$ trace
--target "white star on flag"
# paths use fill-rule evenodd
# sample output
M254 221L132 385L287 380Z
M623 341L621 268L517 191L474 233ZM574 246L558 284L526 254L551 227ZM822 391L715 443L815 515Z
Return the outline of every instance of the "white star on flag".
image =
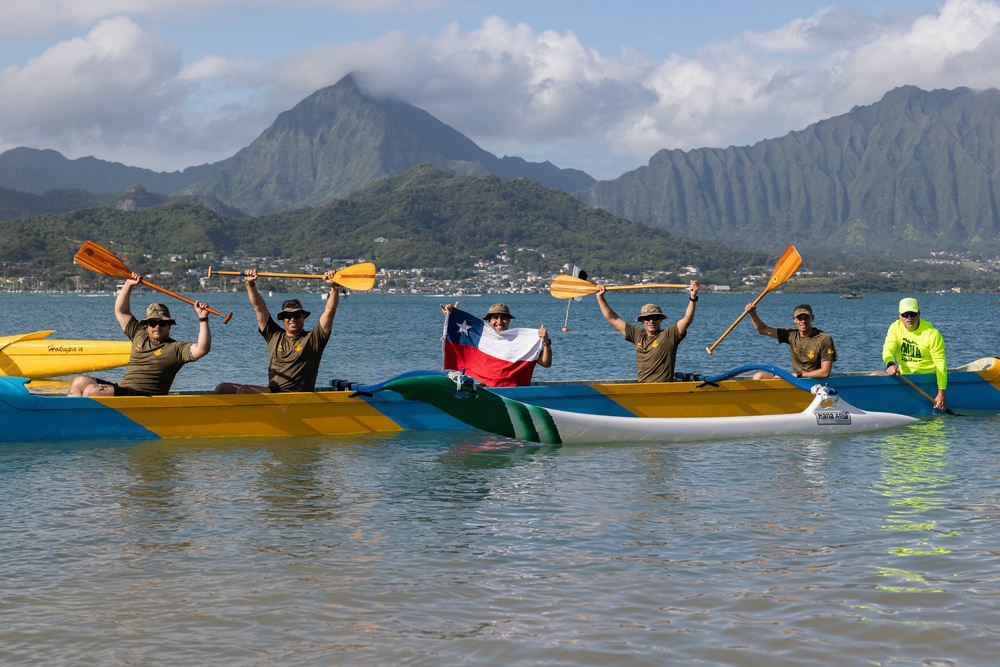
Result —
M467 335L471 327L472 326L463 320L460 324L457 325L458 330L460 335Z

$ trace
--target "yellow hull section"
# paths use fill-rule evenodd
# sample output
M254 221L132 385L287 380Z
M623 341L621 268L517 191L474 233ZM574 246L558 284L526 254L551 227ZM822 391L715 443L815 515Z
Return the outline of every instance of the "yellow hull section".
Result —
M359 397L350 398L350 392L318 392L311 393L245 394L199 394L152 397L111 397L94 399L163 438L203 438L331 436L395 432L403 430L398 424Z
M707 385L696 388L697 384L692 382L660 383L598 384L592 387L634 415L639 417L656 418L696 417L701 418L766 415L776 415L802 411L810 404L813 395L780 379L764 380L727 380L718 383L718 387Z
M80 374L120 367L128 363L130 352L130 342L126 340L119 341L99 340L55 340L46 338L55 331L41 331L28 334L0 338L0 375L35 379Z

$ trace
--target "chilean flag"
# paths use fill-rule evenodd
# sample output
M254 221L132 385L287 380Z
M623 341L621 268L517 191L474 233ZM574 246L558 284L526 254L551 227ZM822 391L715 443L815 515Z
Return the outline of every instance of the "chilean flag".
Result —
M445 320L443 336L443 369L464 372L490 387L519 386L529 384L543 345L537 329L515 328L502 332L497 332L482 319L462 310L454 309Z

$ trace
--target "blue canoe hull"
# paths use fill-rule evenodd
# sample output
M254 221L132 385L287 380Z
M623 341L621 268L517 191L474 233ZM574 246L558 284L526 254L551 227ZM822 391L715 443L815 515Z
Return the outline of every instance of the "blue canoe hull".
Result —
M462 430L470 427L424 401L408 400L381 385L348 384L343 391L231 396L187 392L151 398L131 397L95 399L38 394L24 378L0 377L0 442L51 441L94 439L144 440L166 438L297 437L307 435L341 436L409 430ZM813 382L795 379L779 369L764 366L752 367L775 372L779 377L767 380L739 379L740 373L682 382L643 384L632 382L556 382L493 390L497 394L525 404L569 412L616 417L665 418L714 418L736 416L776 415L801 412L811 403ZM917 416L932 414L931 401L896 377L857 374L833 376L823 383L835 388L843 400L862 410ZM1000 359L979 360L977 369L951 371L947 391L948 407L954 412L1000 412ZM908 377L929 395L937 392L934 375Z

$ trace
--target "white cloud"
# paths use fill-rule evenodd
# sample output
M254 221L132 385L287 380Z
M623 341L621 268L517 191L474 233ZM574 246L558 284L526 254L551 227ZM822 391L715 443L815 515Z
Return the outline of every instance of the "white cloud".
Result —
M904 30L881 35L852 52L844 58L842 75L837 78L834 100L875 100L888 88L904 84L911 84L927 89L965 87L983 88L1000 86L1000 74L994 65L1000 58L1000 4L978 0L950 0L935 14L920 17Z
M368 92L406 101L425 109L492 152L579 168L606 179L643 164L659 149L750 144L878 100L888 89L907 84L936 88L1000 86L994 64L1000 55L1000 3L996 0L953 0L922 14L872 16L837 5L764 33L748 32L731 41L710 43L692 56L672 55L654 63L638 52L599 53L571 31L540 30L491 15L471 30L452 22L430 36L392 29L371 40L332 44L315 42L272 62L207 53L183 53L131 19L119 16L101 21L82 36L60 42L26 64L0 69L0 148L27 144L156 168L177 168L230 156L260 134L274 118L306 96L353 71ZM45 1L20 5L93 5L98 15L127 6L132 13L155 12L165 2L116 0L87 3ZM189 9L223 6L235 0L180 0L174 5ZM301 4L357 10L352 0L299 0ZM419 8L418 0L385 0L368 5Z
M181 68L179 54L169 45L142 31L128 19L118 18L100 22L84 36L56 44L23 67L9 66L0 71L0 122L4 127L5 136L22 136L26 141L71 141L97 140L115 143L118 137L155 124L162 109L181 100L175 77Z

